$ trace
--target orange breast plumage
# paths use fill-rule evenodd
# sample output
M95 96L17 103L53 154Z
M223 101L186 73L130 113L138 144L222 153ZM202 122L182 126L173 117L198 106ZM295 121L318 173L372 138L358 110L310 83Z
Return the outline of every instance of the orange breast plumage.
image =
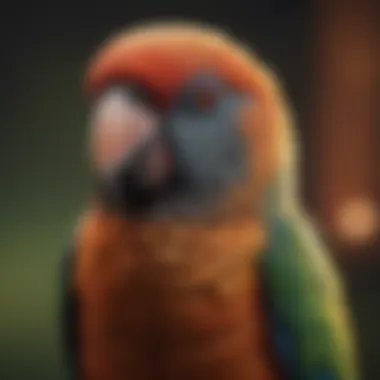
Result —
M77 285L81 301L81 338L82 342L81 361L86 380L120 379L147 380L207 379L248 380L259 378L265 380L276 379L273 361L267 343L265 320L261 306L260 293L253 266L265 238L260 225L252 221L245 221L217 226L145 223L134 225L111 215L94 214L84 225L80 240L77 270Z

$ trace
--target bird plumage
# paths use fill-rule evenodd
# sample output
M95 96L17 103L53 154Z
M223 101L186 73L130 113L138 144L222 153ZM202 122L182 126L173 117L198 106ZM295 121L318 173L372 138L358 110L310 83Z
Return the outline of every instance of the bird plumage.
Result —
M75 359L79 380L162 380L192 379L249 380L357 380L351 329L340 284L323 247L315 243L313 233L306 236L302 230L308 223L301 217L296 205L292 128L290 114L278 82L267 67L239 43L220 32L197 25L164 23L139 28L123 33L107 43L93 59L86 77L86 91L90 98L95 98L114 83L137 82L149 90L155 109L163 118L162 129L171 123L179 129L177 100L187 82L201 73L210 72L222 81L229 90L222 90L227 97L234 91L248 100L236 109L236 121L223 126L230 129L221 139L219 147L231 140L231 132L243 135L247 148L246 156L247 170L245 177L231 178L225 190L213 197L219 200L209 209L195 197L190 205L201 205L191 217L187 209L178 215L168 203L158 201L165 212L141 214L139 219L110 207L95 193L96 205L84 214L76 235L68 272L66 271L65 335L69 338L67 348ZM218 118L218 113L209 112L207 123L197 123L193 113L185 114L186 128L209 128L208 145L216 141L213 128L229 117ZM181 130L174 139L179 145L177 156L187 148L188 140ZM219 173L220 165L209 165L210 177ZM189 154L183 156L186 163L195 163ZM179 204L190 199L180 192Z

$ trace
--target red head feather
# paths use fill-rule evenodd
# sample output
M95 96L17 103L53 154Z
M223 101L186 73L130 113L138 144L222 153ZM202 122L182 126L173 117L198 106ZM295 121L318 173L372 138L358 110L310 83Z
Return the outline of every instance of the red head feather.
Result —
M124 81L130 79L146 84L163 99L174 95L179 86L194 72L204 69L220 73L231 86L245 92L262 92L261 76L253 71L252 58L238 45L222 32L196 25L163 23L146 27L133 29L114 38L105 45L91 63L86 78L86 89L90 95L98 92L111 81Z

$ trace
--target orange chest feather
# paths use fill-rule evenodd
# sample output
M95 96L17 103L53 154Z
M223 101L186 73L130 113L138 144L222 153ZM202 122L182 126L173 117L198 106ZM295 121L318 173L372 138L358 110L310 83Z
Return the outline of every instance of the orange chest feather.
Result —
M246 220L219 226L211 225L149 222L134 225L118 219L94 217L85 224L79 243L79 250L77 270L79 283L98 280L99 284L111 283L117 281L121 276L124 280L137 282L146 287L152 287L152 291L159 289L193 288L208 284L212 284L228 282L229 274L236 273L245 268L252 269L256 257L265 243L265 235L261 225L253 220Z
M237 223L221 227L172 224L143 224L133 227L123 222L105 219L92 222L91 228L87 230L80 245L77 269L77 285L83 300L82 329L85 351L84 364L89 372L104 372L104 378L109 378L111 369L119 368L121 377L133 372L137 374L132 379L156 379L143 374L146 364L163 375L165 379L248 379L259 374L262 380L272 379L269 359L265 362L266 353L265 324L258 294L257 280L253 273L254 260L264 241L264 235L259 225L251 221ZM124 355L133 355L135 364L127 362Z

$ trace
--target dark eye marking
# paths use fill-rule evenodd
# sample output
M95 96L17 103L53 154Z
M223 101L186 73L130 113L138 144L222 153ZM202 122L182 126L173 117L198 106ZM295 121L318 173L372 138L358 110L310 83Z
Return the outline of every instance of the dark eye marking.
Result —
M208 111L212 109L216 106L218 99L219 93L213 88L211 88L207 86L201 86L200 88L196 89L195 93L193 94L194 98L194 102L197 109L204 111Z
M178 99L178 102L175 108L185 110L199 112L207 112L213 110L217 105L224 92L226 89L222 79L214 73L210 72L200 72L190 78L180 92Z

